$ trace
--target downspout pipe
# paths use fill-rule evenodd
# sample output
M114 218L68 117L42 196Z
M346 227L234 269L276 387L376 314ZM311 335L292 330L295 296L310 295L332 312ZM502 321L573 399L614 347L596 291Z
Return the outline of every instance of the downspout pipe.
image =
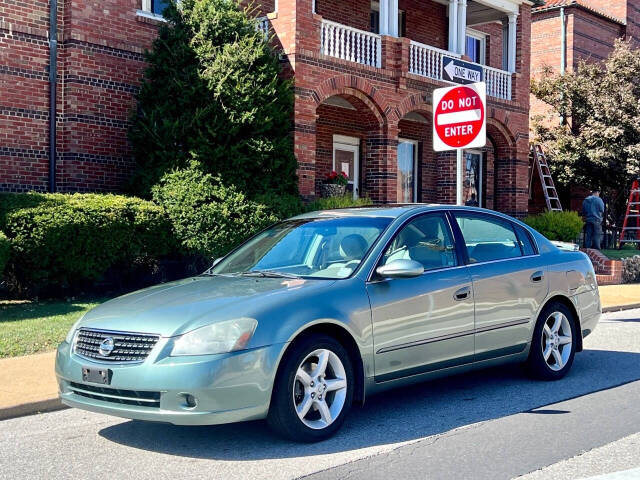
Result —
M565 11L564 7L560 8L561 32L561 62L560 69L561 75L564 75L566 70L566 51L567 35L566 30Z
M49 46L49 85L50 89L49 108L49 177L48 188L51 193L56 192L56 117L57 113L56 108L57 76L57 0L50 0Z
M566 71L566 46L567 42L566 21L565 10L563 6L560 9L561 33L561 51L560 70L561 76L564 76ZM563 112L561 119L563 125L566 124L566 117Z

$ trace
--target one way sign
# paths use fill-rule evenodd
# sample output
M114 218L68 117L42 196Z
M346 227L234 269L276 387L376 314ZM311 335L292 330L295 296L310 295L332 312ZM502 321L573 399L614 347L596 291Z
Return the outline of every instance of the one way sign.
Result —
M468 84L482 82L483 80L483 68L479 65L467 62L451 57L443 56L442 67L442 76L443 80L459 84Z

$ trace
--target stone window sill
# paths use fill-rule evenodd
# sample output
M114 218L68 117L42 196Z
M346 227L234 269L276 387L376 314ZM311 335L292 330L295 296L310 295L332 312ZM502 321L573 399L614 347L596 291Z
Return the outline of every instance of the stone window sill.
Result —
M148 21L148 23L165 23L166 19L161 15L146 11L137 9L136 14L137 18L142 21Z

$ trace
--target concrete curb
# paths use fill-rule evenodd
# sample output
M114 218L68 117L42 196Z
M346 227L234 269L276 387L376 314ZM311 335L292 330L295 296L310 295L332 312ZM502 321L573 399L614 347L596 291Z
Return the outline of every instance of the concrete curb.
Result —
M50 412L70 408L61 403L60 399L56 397L40 401L18 405L0 409L0 421L9 419L41 413Z
M640 308L640 303L636 303L634 304L615 306L606 307L602 309L602 313L606 313L623 311L628 310Z

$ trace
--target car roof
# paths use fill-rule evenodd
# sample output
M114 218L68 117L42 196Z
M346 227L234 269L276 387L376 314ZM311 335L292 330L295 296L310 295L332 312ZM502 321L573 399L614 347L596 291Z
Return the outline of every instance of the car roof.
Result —
M387 204L324 210L309 212L292 218L297 219L306 219L336 217L364 217L387 218L395 219L409 212L415 212L447 209L445 210L475 212L488 214L500 217L507 220L516 222L530 230L523 222L506 214L496 211L479 207L461 206L446 204L410 203L412 204Z
M396 218L410 211L421 209L427 210L437 207L442 207L445 205L433 204L422 204L415 203L411 204L390 204L342 208L336 209L322 210L310 212L294 217L296 219L349 216L347 217L375 217Z

